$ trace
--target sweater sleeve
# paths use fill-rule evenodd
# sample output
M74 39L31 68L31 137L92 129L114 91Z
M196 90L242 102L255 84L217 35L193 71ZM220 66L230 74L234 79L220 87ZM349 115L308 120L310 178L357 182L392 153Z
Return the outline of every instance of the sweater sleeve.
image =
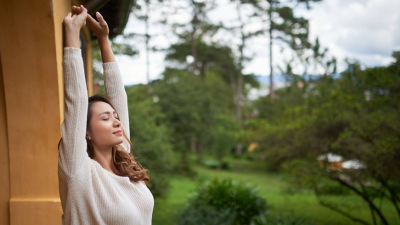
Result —
M80 169L84 168L85 160L88 160L88 156L86 150L87 146L85 137L86 133L86 127L88 104L88 97L84 72L83 62L81 54L81 50L76 48L66 47L64 51L63 65L64 75L65 105L64 120L62 124L62 139L60 143L59 166L62 170L64 175L71 179L78 174Z
M107 97L111 100L118 114L124 130L128 138L130 138L129 116L128 113L127 97L118 65L116 62L103 63L104 75L105 89ZM124 138L123 147L130 153L130 145L128 141Z

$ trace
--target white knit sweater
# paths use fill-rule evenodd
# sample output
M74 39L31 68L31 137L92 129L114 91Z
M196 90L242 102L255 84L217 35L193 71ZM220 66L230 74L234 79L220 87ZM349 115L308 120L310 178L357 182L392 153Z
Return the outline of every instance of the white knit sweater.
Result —
M76 48L64 48L64 59L63 63L64 69L65 103L65 117L62 127L62 139L59 150L59 184L61 201L64 212L63 223L67 225L72 224L100 224L117 225L121 224L140 225L150 225L154 203L152 194L143 182L131 182L128 177L121 177L106 170L98 163L90 158L87 153L87 146L85 137L88 106L88 98L81 50ZM115 107L127 135L129 138L129 123L127 103L127 98L117 63L103 63L106 93ZM129 146L125 139L124 146L130 152Z

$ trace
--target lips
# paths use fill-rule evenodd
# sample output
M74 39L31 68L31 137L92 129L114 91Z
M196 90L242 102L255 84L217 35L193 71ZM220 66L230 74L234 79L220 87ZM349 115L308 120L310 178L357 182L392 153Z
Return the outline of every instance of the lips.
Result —
M119 131L113 132L113 134L122 135L122 130L117 130Z

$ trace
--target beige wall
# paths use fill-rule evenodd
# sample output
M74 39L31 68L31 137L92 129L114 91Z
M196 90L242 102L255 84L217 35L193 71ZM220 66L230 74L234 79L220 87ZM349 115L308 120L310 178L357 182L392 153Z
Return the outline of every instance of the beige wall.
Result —
M71 0L38 0L32 1L20 0L0 1L0 147L0 183L0 224L61 224L62 211L59 197L57 168L58 162L58 154L57 145L61 135L60 127L63 117L62 51L63 51L62 20L70 10ZM86 36L89 37L86 29ZM89 77L91 81L91 71Z

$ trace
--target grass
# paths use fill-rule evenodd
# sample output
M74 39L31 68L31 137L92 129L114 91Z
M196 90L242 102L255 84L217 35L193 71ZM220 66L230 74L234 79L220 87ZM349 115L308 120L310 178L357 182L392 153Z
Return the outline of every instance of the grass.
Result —
M295 194L288 193L288 184L284 177L276 174L261 172L263 168L262 164L252 161L237 159L229 159L233 169L229 171L223 171L215 170L196 165L194 168L198 175L196 179L190 179L186 177L178 176L171 178L171 187L168 197L161 199L156 199L153 217L153 225L173 225L185 205L187 200L195 191L198 185L209 179L218 178L230 178L236 181L245 182L255 187L259 190L259 194L265 198L270 206L269 209L270 216L287 215L298 216L307 219L313 220L315 225L349 225L358 224L320 205L317 200L314 194L310 192L295 192ZM358 197L350 195L344 196L332 196L328 199L338 204L345 205L352 208L350 213L367 221L371 221L369 208ZM393 224L400 224L392 222L399 221L395 211L387 202L383 202L384 212Z

